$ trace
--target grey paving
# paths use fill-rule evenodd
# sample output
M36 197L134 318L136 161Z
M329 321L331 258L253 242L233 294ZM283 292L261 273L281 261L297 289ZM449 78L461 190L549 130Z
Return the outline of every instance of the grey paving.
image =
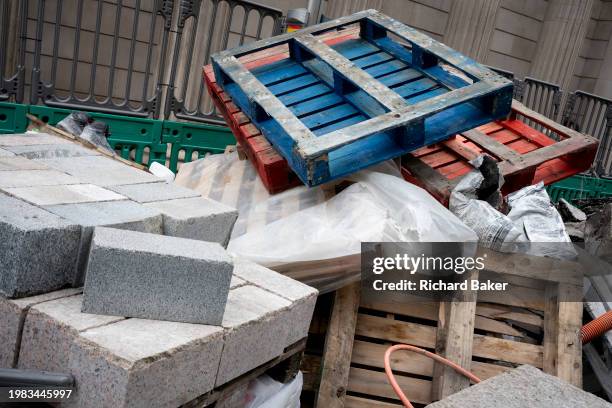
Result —
M221 246L214 243L107 228L98 228L94 232L87 270L84 292L83 312L182 322L219 325L222 321L227 300L233 267L232 260Z
M65 297L31 306L24 323L18 365L19 369L35 369L56 372L65 372L69 367L70 350L79 332L92 328L109 324L124 319L124 317L116 316L109 316L81 313L81 308L83 296L79 294L75 296Z
M29 133L27 134L1 135L0 139L0 147L5 148L11 146L43 145L52 144L72 144L70 140L43 133Z
M5 149L15 154L31 159L38 159L61 158L87 156L97 156L101 154L93 149L86 148L75 143L61 143L59 144L25 145L13 146L7 146Z
M77 177L85 183L89 183L104 187L116 185L132 184L152 182L159 182L161 179L149 173L137 169L115 160L102 156L84 156L82 157L56 158L54 159L40 159L41 162L50 167Z
M73 282L73 286L80 286L84 284L85 272L93 230L96 225L157 234L162 234L162 218L160 213L131 201L110 201L108 202L98 202L44 206L46 210L81 226L82 234L77 265L77 272Z
M16 154L8 150L2 149L0 147L0 157L14 157L15 155Z
M81 230L78 225L42 209L0 193L0 272L0 292L9 297L25 297L47 292L67 286L74 280Z
M6 170L4 171L0 171L0 188L37 186L50 185L75 184L82 183L78 178L56 170Z
M599 398L553 376L546 374L531 366L522 366L511 371L498 375L427 406L429 408L552 408L611 408L611 404Z
M47 206L51 205L109 201L126 200L126 197L109 190L90 184L75 184L71 185L43 186L10 188L6 188L3 190L13 196L39 206Z
M134 184L115 186L110 187L110 189L127 197L132 200L140 203L144 203L184 198L198 197L201 195L197 192L177 185L173 183L162 182L158 183L154 183Z
M230 291L222 324L225 329L224 338L225 343L217 377L216 385L219 386L282 354L286 345L286 341L288 330L286 323L291 313L291 302L253 285L245 285Z
M238 214L235 209L207 198L198 197L146 203L145 206L155 209L163 214L164 222L164 234L173 236L206 241L217 242L226 247Z
M6 157L0 156L0 171L15 170L41 170L50 169L42 163L36 161L30 160L26 158L18 156L10 157Z
M17 365L17 358L20 349L22 328L29 309L34 305L44 302L68 296L72 296L81 292L81 289L70 288L31 297L16 299L9 299L4 297L0 297L0 331L0 367L5 368L15 368Z

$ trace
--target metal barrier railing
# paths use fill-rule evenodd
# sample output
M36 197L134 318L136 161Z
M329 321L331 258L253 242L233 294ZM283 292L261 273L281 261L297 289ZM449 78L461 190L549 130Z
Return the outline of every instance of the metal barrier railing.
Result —
M25 0L3 0L0 4L0 101L10 100L11 99L19 103L23 102L24 92L25 66L25 31L26 25L25 21L27 4ZM12 29L17 25L17 29Z
M562 95L562 91L558 85L529 77L525 77L516 95L516 99L520 101L526 106L553 120L558 121L560 112L560 107ZM531 126L536 128L541 131L544 131L544 128L528 119L527 123Z
M218 51L277 34L281 31L281 21L283 14L281 10L246 1L230 0L207 0L203 1L180 1L175 47L172 63L164 114L167 119L172 113L176 118L207 122L222 122L220 116L216 114L214 106L205 89L201 68L210 62L210 56ZM186 63L179 66L181 53L186 53Z
M201 70L214 52L277 34L282 30L283 13L277 9L245 0L39 0L0 0L0 99L72 109L80 109L132 116L156 118L172 118L211 123L222 123L205 89ZM593 170L599 175L612 176L612 101L583 91L569 92L566 97L558 85L528 77L521 81L511 71L490 67L514 82L514 98L541 114L601 140ZM27 72L31 72L31 84L27 83ZM537 123L527 123L545 132Z
M46 13L47 0L37 0L36 5L36 41L32 71L31 103L35 104L41 102L49 106L76 109L86 109L100 112L145 117L159 117L162 78L160 74L164 70L172 19L173 1L147 1L135 0L126 4L121 0L114 4L101 0L80 0L76 2L76 9L71 9L75 2L66 5L64 0L56 0L53 4L55 8ZM87 48L80 43L86 39L91 39Z
M608 176L612 176L612 100L581 91L577 91L570 95L564 109L562 121L564 125L597 138L600 142L600 146L597 153L593 170L599 175Z

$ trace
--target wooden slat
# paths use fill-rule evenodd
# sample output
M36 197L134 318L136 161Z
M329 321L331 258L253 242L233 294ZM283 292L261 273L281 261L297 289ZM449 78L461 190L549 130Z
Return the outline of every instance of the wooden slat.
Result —
M465 291L455 291L451 302L440 302L436 347L435 352L467 370L471 370L477 292L470 290ZM447 366L436 362L434 372L432 383L433 399L440 400L470 386L469 379ZM465 273L465 280L478 280L478 270L472 270Z
M322 408L339 408L343 407L349 376L350 361L353 345L357 313L360 296L360 283L356 282L338 290L335 295L334 304L327 333L324 352L322 360L321 381L315 406Z
M345 404L345 408L402 408L402 405L368 399L349 395L346 398Z
M412 317L434 321L438 321L438 302L428 301L422 301L412 300L408 297L405 303L398 304L394 303L390 304L362 301L361 307ZM521 338L524 334L505 323L477 314L475 321L475 328L481 330L493 333L505 334ZM477 304L477 311L479 307Z
M550 283L546 290L546 307L544 317L544 364L543 368L545 372L556 376L578 387L582 387L582 344L580 338L580 331L582 320L582 303L574 300L581 298L581 286Z
M391 355L391 364L394 371L430 377L433 377L433 360L422 355L405 351L399 351ZM359 340L355 340L354 345L352 359L352 363L374 367L384 369L383 358L384 354L389 345L377 344ZM509 367L476 361L471 361L471 371L477 376L482 379L486 379L504 372L512 368Z
M351 392L399 400L389 383L385 373L376 371L352 367L350 373L348 388ZM398 375L395 377L399 385L412 403L427 404L431 402L431 381L414 378Z
M404 343L434 350L436 341L436 328L419 324L394 320L375 316L365 315L359 312L355 334L362 336L385 340L391 342ZM474 334L473 356L509 362L517 364L530 364L541 368L543 363L543 350L542 346Z

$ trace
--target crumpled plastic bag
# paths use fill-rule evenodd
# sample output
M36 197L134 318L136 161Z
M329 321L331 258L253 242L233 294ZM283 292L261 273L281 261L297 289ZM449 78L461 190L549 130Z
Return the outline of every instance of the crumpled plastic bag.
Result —
M393 242L397 241L448 242L477 241L476 234L424 190L394 176L365 170L351 177L354 183L327 201L299 211L231 240L228 247L229 251L263 265L270 266L283 263L334 258L359 253L361 249L361 242Z
M108 126L105 122L95 121L85 126L85 127L79 136L79 138L84 140L94 145L105 149L111 152L115 152L107 141L108 133Z
M477 240L476 234L424 190L402 179L392 161L352 175L348 180L355 182L331 198L326 198L325 187L308 188L301 186L272 196L268 194L250 162L240 161L233 155L212 155L200 160L182 165L174 182L185 187L194 189L209 198L237 208L239 215L228 248L231 252L265 266L272 266L284 263L334 258L361 253L361 242L398 241L460 242Z
M485 179L483 175L479 169L484 161L484 156L480 156L469 163L476 168L463 177L451 193L449 204L449 210L460 219L478 235L479 242L484 246L492 249L510 251L514 250L514 243L528 242L528 239L522 231L516 227L512 219L503 214L486 201L478 199L479 191ZM503 177L499 175L498 189L503 185Z
M450 210L477 233L481 245L497 250L509 252L519 252L542 256L548 256L563 259L573 259L576 255L560 215L550 199L542 182L535 185L527 186L509 195L508 200L510 211L505 215L492 206L489 202L478 199L478 192L485 179L479 168L483 162L483 155L470 162L476 168L461 179L451 194L449 205ZM500 174L499 188L503 184Z
M543 183L540 182L534 185L528 186L508 195L508 204L510 208L508 218L512 220L516 228L524 232L530 242L536 243L529 252L538 252L538 255L544 255L564 259L574 259L577 255L571 244L571 239L567 233L561 216L556 208L552 203ZM556 243L562 245L548 245L544 243ZM561 244L568 243L568 245Z
M303 385L303 375L300 370L295 378L291 381L285 384L276 381L267 375L263 375L253 380L249 385L246 397L247 401L244 408L300 408L300 396Z
M58 121L57 127L73 135L78 136L80 135L87 124L91 122L91 117L84 112L75 111L72 112L59 122Z

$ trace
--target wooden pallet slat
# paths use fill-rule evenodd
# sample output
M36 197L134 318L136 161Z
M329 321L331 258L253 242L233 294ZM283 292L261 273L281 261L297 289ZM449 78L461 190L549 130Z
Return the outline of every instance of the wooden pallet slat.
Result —
M504 117L509 113L512 88L511 82L442 44L374 10L369 10L343 18L215 54L212 64L218 83L287 161L305 185L315 186L431 143L445 139L455 133ZM347 104L334 104L312 116L300 117L290 105L301 100L291 96L298 91L304 97L317 97L324 94L331 90ZM274 60L269 65L250 70L241 58L286 44L290 58L283 61ZM360 23L359 37L329 45L322 34L355 23ZM405 47L387 35L392 33L410 46Z

